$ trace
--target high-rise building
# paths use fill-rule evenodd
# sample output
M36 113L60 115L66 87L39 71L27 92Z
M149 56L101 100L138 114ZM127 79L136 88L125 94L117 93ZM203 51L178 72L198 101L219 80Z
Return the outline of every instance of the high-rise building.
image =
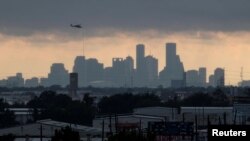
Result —
M134 66L134 61L132 57L130 56L129 56L125 58L127 59L119 58L113 58L112 61L112 67L106 67L104 72L105 80L106 84L110 85L111 83L112 87L133 87L134 83L134 71L135 73Z
M124 59L124 63L125 67L124 65L125 73L125 86L128 87L133 87L134 83L134 71L135 73L134 66L134 61L132 57L131 56L127 56L125 60Z
M105 87L117 87L113 80L113 67L105 67L104 70L104 77Z
M148 84L145 86L150 87L155 87L157 86L158 74L158 60L152 56L146 56L145 58L145 62L146 70L145 68L146 74L146 78L145 82Z
M166 46L166 65L163 70L159 73L160 83L165 87L175 87L171 84L177 84L177 80L178 81L178 85L182 83L184 87L184 69L183 64L180 60L179 54L178 56L176 53L176 43L167 43ZM174 82L176 83L171 83Z
M73 72L77 73L78 75L78 83L80 87L88 86L87 85L87 74L86 63L85 56L77 56L75 59L73 68Z
M97 82L98 81L103 81L104 79L104 71L103 64L98 62L98 60L94 58L85 59L85 56L77 56L74 63L73 72L77 73L78 75L78 82L80 87L89 86L87 85L92 85L92 84Z
M206 68L205 67L201 67L200 69L199 67L199 86L202 87L206 87L206 82L207 84L206 79Z
M215 86L221 87L225 86L225 73L224 69L220 68L216 68L214 72L214 78Z
M147 84L146 81L146 72L145 57L145 46L142 44L138 44L136 47L136 86L145 86Z
M70 77L69 88L69 93L71 97L75 97L77 95L78 83L78 74L76 73L70 73Z
M99 81L103 81L104 77L104 69L103 64L98 62L98 60L94 58L89 58L91 59L87 59L86 62L86 66L85 66L87 71L86 74L87 84L90 85L91 85L91 83Z
M52 64L50 71L49 75L48 73L48 78L49 86L54 85L59 85L63 87L67 86L69 83L69 77L68 72L65 68L63 63L56 63Z
M113 58L112 61L112 83L113 81L116 85L116 86L120 87L124 87L126 83L125 80L125 64L123 58Z
M164 66L173 66L176 64L174 64L176 61L176 43L167 43L166 46L166 65Z
M138 44L136 47L136 69L140 71L144 68L144 64L145 60L144 62L145 58L145 46L142 44Z
M198 71L196 70L190 70L186 72L186 86L189 87L193 87L191 86L195 87L198 87L199 85L199 78Z
M210 75L209 77L209 81L208 85L211 87L215 87L215 80L214 75Z

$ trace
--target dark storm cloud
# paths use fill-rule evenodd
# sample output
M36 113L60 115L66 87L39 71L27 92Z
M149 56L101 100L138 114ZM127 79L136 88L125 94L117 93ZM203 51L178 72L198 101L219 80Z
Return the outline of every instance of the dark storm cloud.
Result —
M131 32L138 31L143 31L148 29L152 29L164 32L193 31L203 30L216 31L243 31L250 30L250 0L1 0L0 5L0 32L5 34L14 35L29 35L42 32L51 33L71 33L73 32L69 25L71 23L80 23L84 24L88 34L96 34L103 30L114 32L114 30L105 30L108 29L113 29Z

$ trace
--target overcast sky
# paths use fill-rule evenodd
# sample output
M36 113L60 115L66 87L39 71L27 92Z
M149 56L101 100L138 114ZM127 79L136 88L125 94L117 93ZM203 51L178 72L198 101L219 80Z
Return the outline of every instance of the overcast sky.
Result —
M201 30L218 31L237 31L241 30L245 31L250 29L250 0L156 0L158 1L152 0L1 0L0 9L0 30L2 33L14 35L25 35L37 32L51 32L52 30L69 33L68 25L72 23L83 23L90 33L101 32L98 30L111 29L109 28L136 32L151 29L168 32Z
M177 42L177 51L181 58L184 64L185 70L196 69L201 66L207 67L210 75L216 67L222 67L226 69L226 84L230 83L237 84L240 78L240 68L244 67L245 74L244 75L245 79L250 79L250 66L248 62L250 51L250 0L1 0L0 5L0 63L1 67L0 72L0 78L4 78L19 71L24 73L25 78L29 78L33 76L46 76L52 63L59 62L65 63L66 68L71 72L75 56L82 55L82 40L81 31L70 27L69 24L82 24L84 28L85 42L85 55L88 57L95 57L106 66L110 66L112 57L126 57L128 54L135 58L135 45L143 42L146 46L146 54L154 56L159 59L159 71L165 66L165 51L164 47L166 42Z

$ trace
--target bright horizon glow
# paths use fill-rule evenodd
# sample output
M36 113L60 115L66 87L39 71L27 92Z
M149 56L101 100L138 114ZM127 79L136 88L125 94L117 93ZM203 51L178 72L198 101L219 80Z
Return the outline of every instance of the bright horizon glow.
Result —
M250 32L205 32L200 31L196 32L160 33L150 30L139 34L126 32L117 32L116 34L105 36L93 36L85 38L85 56L88 58L97 58L99 62L103 63L105 67L111 66L113 56L114 57L120 57L124 58L129 55L132 56L135 62L135 46L140 43L144 44L146 55L152 55L158 59L159 65L159 71L161 71L165 65L165 44L168 42L177 42L177 53L180 57L184 65L185 71L193 69L198 70L199 67L207 67L207 77L213 72L215 68L220 67L225 69L225 81L227 85L230 84L236 85L240 80L240 75L241 67L244 67L243 76L244 80L250 80L250 68L248 60L249 60L250 48ZM1 51L0 62L1 66L0 73L0 78L3 79L13 75L17 72L22 72L24 77L24 78L39 77L46 77L52 63L64 63L66 69L71 73L74 61L76 56L82 55L82 41L80 38L76 39L65 37L56 38L58 36L62 36L64 35L42 34L33 35L28 37L16 36L8 36L0 33L0 53ZM63 40L67 38L67 42Z

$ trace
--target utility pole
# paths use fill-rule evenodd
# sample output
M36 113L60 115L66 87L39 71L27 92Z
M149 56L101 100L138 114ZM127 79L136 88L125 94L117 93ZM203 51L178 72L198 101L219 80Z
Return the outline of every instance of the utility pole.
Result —
M40 141L44 140L43 139L43 128L41 123L40 128Z
M103 118L102 125L102 141L104 141L104 120Z

